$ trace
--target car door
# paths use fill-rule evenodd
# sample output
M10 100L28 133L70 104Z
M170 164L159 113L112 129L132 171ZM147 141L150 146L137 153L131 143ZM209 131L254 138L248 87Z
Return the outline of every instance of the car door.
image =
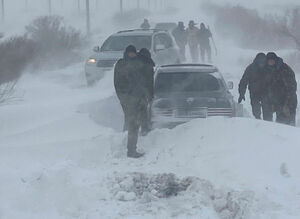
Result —
M167 46L167 52L169 59L169 63L166 64L172 64L179 63L180 61L180 57L179 52L171 35L169 34L171 33L165 33L163 36L165 42Z
M158 65L171 64L172 64L176 63L178 58L176 54L176 49L174 46L172 38L166 33L159 33L154 36L154 45L153 49L154 51L154 55L153 57L155 61L156 61Z

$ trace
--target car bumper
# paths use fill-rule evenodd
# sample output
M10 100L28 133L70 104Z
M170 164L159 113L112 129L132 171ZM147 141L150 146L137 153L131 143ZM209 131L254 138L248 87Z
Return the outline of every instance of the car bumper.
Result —
M98 67L95 65L90 65L86 64L85 67L85 73L87 81L94 81L102 79L106 73L113 70L113 67Z
M157 110L152 110L152 117L151 119L153 128L171 128L176 126L177 125L181 124L186 123L194 119L204 118L211 117L233 117L234 115L234 110L231 108L206 108L204 107L202 108L196 112L192 112L186 115L177 115L176 110L171 112L167 113L166 112L162 113L157 112Z

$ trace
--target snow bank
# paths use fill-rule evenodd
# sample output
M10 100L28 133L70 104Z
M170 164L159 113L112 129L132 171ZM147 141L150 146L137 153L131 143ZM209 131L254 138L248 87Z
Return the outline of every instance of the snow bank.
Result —
M123 121L119 104L113 93L112 74L109 74L93 88L87 88L84 84L82 68L79 64L60 71L43 72L38 75L26 74L19 83L18 92L24 93L23 101L15 102L0 108L0 195L0 218L80 218L197 218L298 218L300 211L298 205L300 197L298 162L300 134L297 128L244 118L229 119L225 118L198 119L172 129L161 129L152 131L148 136L139 138L139 149L146 152L145 157L135 160L126 158L126 133L120 132Z

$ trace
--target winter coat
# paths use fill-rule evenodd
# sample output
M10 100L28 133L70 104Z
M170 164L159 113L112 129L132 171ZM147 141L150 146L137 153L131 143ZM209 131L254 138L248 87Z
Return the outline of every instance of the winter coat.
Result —
M121 59L116 63L114 71L114 84L116 92L118 96L122 95L122 96L126 95L140 99L145 98L147 94L146 90L143 86L143 80L141 76L141 72L142 72L144 66L142 62L138 57L133 58L129 58L123 57L125 58Z
M187 32L183 29L185 28L176 27L172 32L172 34L174 37L177 44L178 45L185 45L187 42Z
M209 38L213 37L212 36L212 34L210 30L206 28L201 28L198 33L198 38L200 46L209 46Z
M150 25L148 22L143 22L145 23L142 23L140 27L143 29L150 29L151 26Z
M142 83L144 88L146 88L146 97L148 101L151 101L153 99L154 93L154 70L155 64L151 57L147 57L143 55L139 55L140 60L143 62L143 67L141 72L143 81Z
M255 58L254 62L247 67L239 84L239 95L244 96L246 92L247 86L248 88L251 96L259 99L269 94L272 81L270 73L264 68L260 68L257 64L257 60Z
M275 104L276 104L280 107L282 107L286 104L291 108L296 108L297 106L297 83L295 78L295 74L291 68L286 63L285 64L281 58L277 58L276 65L273 67L267 67L268 72L272 75L272 98Z
M196 27L190 28L190 27L186 29L187 39L187 41L190 47L198 46L199 42L198 37L199 29Z

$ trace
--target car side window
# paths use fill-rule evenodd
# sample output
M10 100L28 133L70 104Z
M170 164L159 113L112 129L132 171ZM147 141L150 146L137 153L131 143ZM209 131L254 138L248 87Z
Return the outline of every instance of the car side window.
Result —
M162 37L164 38L164 43L165 41L166 48L171 48L173 46L172 39L169 35L165 34L164 33Z
M172 41L171 37L166 34L162 33L158 34L154 37L154 43L155 47L157 45L165 45L163 46L167 49L172 47L173 45L172 46Z

